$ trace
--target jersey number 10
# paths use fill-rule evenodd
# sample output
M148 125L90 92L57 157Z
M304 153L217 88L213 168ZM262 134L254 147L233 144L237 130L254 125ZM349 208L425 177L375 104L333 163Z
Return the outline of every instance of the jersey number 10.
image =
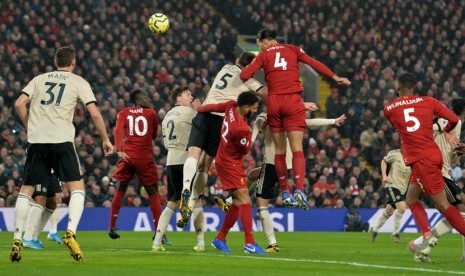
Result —
M134 116L130 115L127 118L129 125L129 134L130 136L134 136L134 132L136 136L143 136L147 134L148 128L148 124L147 119L143 116L138 116L134 118Z

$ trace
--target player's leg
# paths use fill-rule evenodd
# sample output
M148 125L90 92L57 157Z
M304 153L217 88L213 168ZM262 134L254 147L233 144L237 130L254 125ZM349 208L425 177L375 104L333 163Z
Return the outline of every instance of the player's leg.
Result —
M113 177L116 181L116 190L112 200L110 211L109 228L108 234L111 239L117 239L121 237L116 230L116 224L117 220L122 204L123 198L126 192L128 185L129 181L134 177L135 171L132 161L127 161L120 160L118 163L118 167L116 172Z
M292 153L292 168L296 186L294 193L294 198L299 202L299 207L305 210L309 210L310 206L307 200L307 197L304 192L304 181L306 172L305 167L305 158L303 152L303 136L306 125L305 119L306 113L302 98L298 92L294 94L285 95L286 103L283 107L283 125L286 131Z
M399 231L402 218L404 213L407 207L406 204L407 203L403 200L398 202L395 203L396 207L396 209L394 212L394 228L392 233L392 237L393 239L396 243L401 243Z
M85 191L84 182L82 178L82 173L75 147L73 143L69 142L67 143L57 144L54 148L54 156L55 163L52 165L57 178L66 183L71 195L70 197L68 209L69 209L67 230L62 239L63 244L67 246L70 251L72 257L77 261L82 261L83 255L78 242L76 240L76 231L84 209L85 196Z
M14 216L14 238L12 247L10 252L9 259L13 262L19 262L22 257L22 247L23 245L21 240L23 232L24 225L28 215L30 206L31 197L35 190L35 185L38 184L43 183L42 179L46 179L51 171L50 165L48 162L47 149L44 145L31 144L28 146L24 174L24 183L21 188L16 202Z
M175 213L177 207L179 203L179 200L175 200L173 201L169 200L167 204L160 217L160 219L153 242L152 247L152 251L164 251L166 250L163 245L163 237L165 234L167 230L170 221L172 217ZM170 194L170 189L168 189L168 193ZM173 197L168 197L171 198Z
M269 200L275 196L275 185L277 181L276 171L273 164L264 164L261 169L261 173L259 175L256 192L256 202L258 215L262 225L262 228L268 240L268 246L266 249L267 253L279 252L280 250L278 245L276 239L273 227L273 222L270 216L268 208Z
M42 187L41 190L36 192L33 196L34 200L31 202L31 206L29 212L27 221L28 221L26 229L24 233L23 240L23 246L27 248L36 249L43 249L43 244L38 242L38 235L34 235L39 232L43 229L39 229L42 216L45 210L46 198L42 192Z
M39 236L41 232L42 232L50 218L56 208L55 195L54 191L53 191L50 186L47 192L47 196L44 210L43 211L39 223L35 229L32 238L36 243L39 246L43 248L42 242L40 241ZM61 238L60 240L60 245L61 243Z
M379 230L386 222L393 213L394 211L394 209L391 204L391 199L388 199L388 201L385 209L381 216L379 217L377 222L374 226L369 229L369 232L371 236L371 241L374 243L376 241L377 233Z
M417 173L415 170L415 163L412 167L412 173L409 186L408 187L406 195L406 202L413 215L416 224L423 236L430 236L430 228L426 212L421 202L420 203L420 198L423 192L422 188L418 182L417 177Z
M46 239L50 240L55 241L60 244L62 243L60 236L58 234L57 230L58 226L58 222L60 218L61 209L62 203L62 199L61 194L62 193L54 191L56 192L54 198L56 203L56 207L53 213L50 217L50 227L49 232ZM60 189L61 191L61 187L60 185Z
M193 214L193 218L194 228L196 233L197 243L194 247L193 250L197 252L201 252L205 251L205 239L204 235L205 231L205 218L202 205L198 201L194 206Z
M232 251L227 247L226 242L226 237L229 231L234 225L239 217L240 206L240 202L237 200L233 199L233 202L226 214L221 228L216 237L211 243L213 247L225 253L231 253Z
M239 211L239 217L241 221L243 228L245 239L245 244L243 248L244 253L266 254L267 252L260 247L258 245L255 241L252 231L252 226L253 224L251 202L248 189L246 188L241 188L233 191L233 198L238 201L240 210Z

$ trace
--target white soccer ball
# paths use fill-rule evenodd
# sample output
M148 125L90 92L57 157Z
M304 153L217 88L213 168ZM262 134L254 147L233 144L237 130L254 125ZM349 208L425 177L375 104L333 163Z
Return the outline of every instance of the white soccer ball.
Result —
M161 13L155 13L149 18L148 22L148 26L151 31L157 34L162 34L167 32L169 28L170 24L169 18L165 15Z

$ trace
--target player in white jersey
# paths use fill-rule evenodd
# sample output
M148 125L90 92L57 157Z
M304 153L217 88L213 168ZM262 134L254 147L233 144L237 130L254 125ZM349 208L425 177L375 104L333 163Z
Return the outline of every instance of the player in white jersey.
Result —
M442 173L445 184L444 189L449 203L455 206L460 212L465 219L465 195L457 185L450 175L450 165L455 162L458 156L455 151L446 140L443 130L448 123L448 120L440 119L433 126L435 141L438 145L442 155L443 161ZM409 243L409 248L414 254L414 261L430 262L429 255L432 249L438 241L427 244L423 244L423 238L421 235L419 238ZM457 116L459 116L459 121L455 128L449 133L453 133L458 138L460 139L462 123L465 118L465 99L461 98L452 99L452 109ZM446 234L451 232L453 228L445 218L442 218L431 230L431 235L436 238L438 238ZM462 236L462 251L461 262L465 262L465 237Z
M112 155L113 147L109 139L102 116L96 105L96 100L89 83L79 76L72 73L76 64L74 47L60 47L55 54L55 64L58 70L39 75L32 79L22 92L14 105L23 124L27 128L28 140L28 145L23 184L16 203L14 218L14 237L13 246L9 255L11 262L20 261L22 248L21 236L29 208L29 203L34 192L50 180L52 168L61 181L66 182L71 193L69 205L69 217L67 231L62 241L69 249L73 258L80 262L84 257L74 236L84 208L85 191L80 164L74 145L75 130L73 124L73 119L75 107L79 101L85 104L98 131L103 141L103 147L105 155ZM45 202L41 202L41 206L45 207Z
M402 217L407 207L406 201L406 192L410 179L411 171L410 167L406 166L400 149L396 149L388 152L381 162L381 170L383 183L382 186L384 190L386 198L386 206L385 210L378 220L374 227L370 227L369 232L371 236L371 241L375 243L378 230L383 226L390 217L394 214L394 228L392 234L393 240L397 243L401 243L399 230ZM388 165L390 166L389 175L387 173Z
M183 191L180 204L182 219L176 224L180 227L184 227L189 220L192 212L191 206L195 203L199 195L194 191L201 190L205 186L208 177L207 173L216 154L219 146L221 129L224 115L223 113L198 113L192 122L192 129L189 137L188 152L183 171ZM203 104L214 104L226 102L230 100L237 100L239 94L245 91L254 91L260 96L266 96L268 90L261 83L252 78L243 83L239 76L242 68L246 66L254 59L255 55L244 51L237 59L235 65L225 65L217 75ZM191 184L195 187L191 197Z
M195 109L201 104L198 100L194 101L188 87L177 87L171 92L172 96L172 101L175 105L165 116L162 125L162 130L165 146L168 150L166 169L168 180L168 202L160 217L158 226L152 247L152 251L165 251L162 242L163 236L166 231L172 216L173 216L180 202L183 184L183 169L184 163L187 157L187 144L192 125L192 120L197 113ZM204 251L204 232L205 230L204 217L202 206L195 205L193 213L195 230L197 234L197 245L193 247L195 251L200 252Z
M273 222L268 210L269 200L274 198L276 194L275 189L278 179L274 164L275 149L273 140L271 134L270 128L266 122L267 120L267 113L261 113L257 118L253 127L252 140L255 141L256 137L261 130L264 138L265 149L264 164L261 168L257 168L249 172L247 176L248 185L258 179L258 184L256 190L256 204L259 217L262 224L263 231L267 237L269 245L266 249L267 253L279 252L280 250L276 240L273 228ZM306 119L307 126L312 127L330 125L340 126L346 119L345 114L335 119ZM287 168L292 170L292 151L288 148L286 158ZM285 204L290 207L298 207L298 203L294 199L294 202L286 202ZM256 174L258 170L260 173ZM286 144L289 147L289 143Z

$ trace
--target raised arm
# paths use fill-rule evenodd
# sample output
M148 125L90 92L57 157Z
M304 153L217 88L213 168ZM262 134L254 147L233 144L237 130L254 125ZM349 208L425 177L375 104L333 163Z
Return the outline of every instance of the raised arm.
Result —
M262 129L266 120L266 116L262 114L258 115L252 128L252 143L255 141L258 134Z
M240 79L243 81L245 81L253 77L254 74L261 68L262 68L263 64L260 53L255 58L250 64L243 68L240 74Z

